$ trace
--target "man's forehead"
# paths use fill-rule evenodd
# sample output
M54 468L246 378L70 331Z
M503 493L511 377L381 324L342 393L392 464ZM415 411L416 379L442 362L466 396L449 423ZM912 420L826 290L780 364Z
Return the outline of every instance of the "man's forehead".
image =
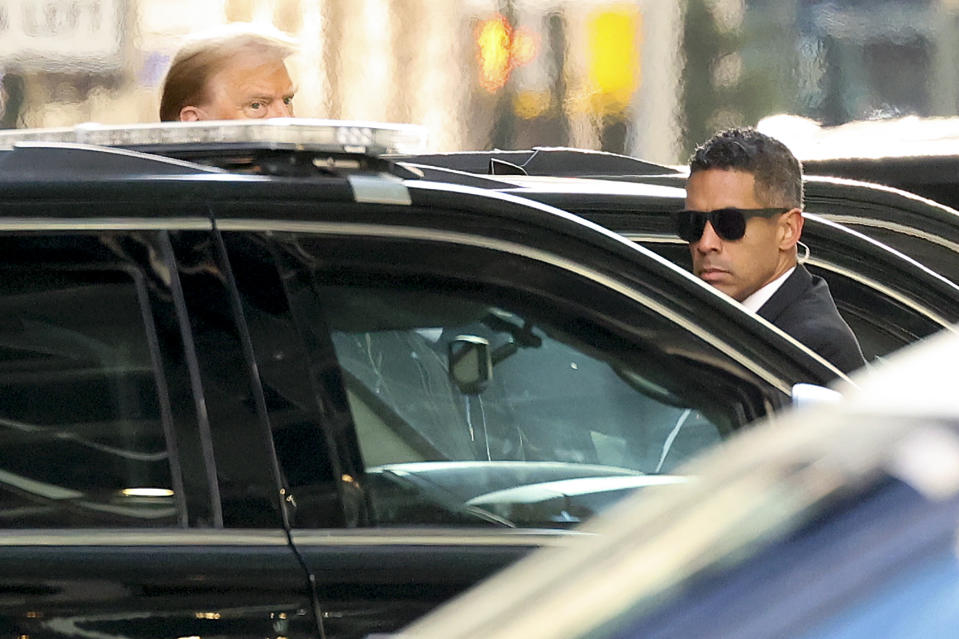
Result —
M691 186L695 188L699 187L703 188L729 190L752 190L755 184L755 177L753 173L736 169L717 169L714 168L693 172L687 180L687 188Z
M719 169L707 169L694 172L687 180L687 202L703 202L702 206L695 207L714 209L726 206L746 206L754 208L758 202L754 175L748 171Z
M699 176L704 176L736 178L743 179L750 178L754 178L755 174L751 171L740 168L729 167L729 168L712 167L705 169L701 169L694 171L690 174L690 179Z

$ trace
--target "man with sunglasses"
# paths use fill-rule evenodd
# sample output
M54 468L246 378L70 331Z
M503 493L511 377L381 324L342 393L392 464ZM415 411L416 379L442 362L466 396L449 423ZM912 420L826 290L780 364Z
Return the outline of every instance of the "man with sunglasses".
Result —
M802 172L800 163L782 143L751 128L739 128L721 131L697 148L690 161L690 175L687 182L686 209L676 214L677 232L689 244L694 274L788 333L845 372L855 370L865 363L855 336L840 315L825 281L809 273L797 260L797 247L803 226L802 206L803 200Z

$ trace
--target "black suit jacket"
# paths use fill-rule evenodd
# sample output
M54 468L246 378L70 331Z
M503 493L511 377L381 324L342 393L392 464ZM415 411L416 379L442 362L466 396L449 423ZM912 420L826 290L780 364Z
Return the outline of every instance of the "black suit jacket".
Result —
M840 315L826 283L821 277L811 275L802 265L797 265L794 271L766 303L758 310L758 314L810 348L844 372L848 373L864 365L864 357L855 335Z

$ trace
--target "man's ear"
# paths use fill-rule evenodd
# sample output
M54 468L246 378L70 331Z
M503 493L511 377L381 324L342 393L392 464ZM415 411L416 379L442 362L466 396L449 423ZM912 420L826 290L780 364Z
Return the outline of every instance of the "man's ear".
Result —
M179 121L187 122L198 121L202 119L202 114L199 108L194 106L184 106L179 113Z
M779 227L779 250L789 250L796 246L800 239L804 221L802 213L799 208L793 208L781 216Z

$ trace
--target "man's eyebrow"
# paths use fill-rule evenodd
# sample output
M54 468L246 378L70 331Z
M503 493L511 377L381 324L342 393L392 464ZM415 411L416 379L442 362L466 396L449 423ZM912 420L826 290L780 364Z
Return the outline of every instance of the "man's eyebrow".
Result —
M277 98L274 95L268 92L256 92L247 94L246 101L259 101L268 102Z
M246 101L251 101L255 100L260 101L270 101L275 99L274 95L271 91L258 89L255 89L247 93ZM281 93L281 97L285 98L288 97L292 97L296 92L296 87L288 92Z

